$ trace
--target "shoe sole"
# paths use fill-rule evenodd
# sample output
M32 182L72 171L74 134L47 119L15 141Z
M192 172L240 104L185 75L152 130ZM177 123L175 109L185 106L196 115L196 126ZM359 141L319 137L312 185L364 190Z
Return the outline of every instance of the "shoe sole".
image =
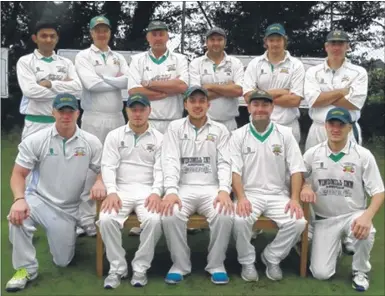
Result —
M134 287L138 287L136 288L145 287L143 286L147 285L148 281L146 280L143 284L138 282L133 283L135 284L131 283L131 285Z
M353 289L359 292L364 292L368 289L363 288L365 287L359 286L358 286L353 283L352 286Z
M217 282L212 280L211 278L211 282L215 284L216 285L224 285L229 283L229 281L222 281L224 282L220 281L221 282L217 281Z
M248 279L241 274L241 277L244 281L249 282L256 282L260 279L257 277L257 278L252 280Z
M282 279L282 276L280 279L276 279L270 276L267 270L268 270L267 265L267 261L264 257L263 253L262 252L261 259L263 263L266 267L265 273L268 278L273 281L278 281Z

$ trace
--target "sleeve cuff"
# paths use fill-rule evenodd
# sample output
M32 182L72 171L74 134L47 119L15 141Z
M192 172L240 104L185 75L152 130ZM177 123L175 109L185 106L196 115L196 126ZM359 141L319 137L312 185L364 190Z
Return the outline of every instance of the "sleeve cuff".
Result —
M168 188L166 191L166 195L171 194L178 194L178 192L177 188L171 187L173 188Z
M162 190L159 188L152 188L151 193L152 194L156 194L160 196L162 196Z
M224 191L228 193L229 195L231 192L231 188L230 187L225 185L221 185L219 188L219 191Z
M117 189L116 186L106 186L107 188L107 195L115 193L117 193Z
M25 162L22 160L18 158L17 158L15 162L17 164L20 166L21 166L27 169L32 170L34 166L27 162Z

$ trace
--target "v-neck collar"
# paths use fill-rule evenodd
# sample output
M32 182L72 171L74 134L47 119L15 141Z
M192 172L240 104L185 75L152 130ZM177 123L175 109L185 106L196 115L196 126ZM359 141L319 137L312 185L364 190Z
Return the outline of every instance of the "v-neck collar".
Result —
M272 132L274 128L274 125L271 121L267 128L262 134L257 131L251 122L249 124L251 134L258 140L261 142L263 142L269 137Z

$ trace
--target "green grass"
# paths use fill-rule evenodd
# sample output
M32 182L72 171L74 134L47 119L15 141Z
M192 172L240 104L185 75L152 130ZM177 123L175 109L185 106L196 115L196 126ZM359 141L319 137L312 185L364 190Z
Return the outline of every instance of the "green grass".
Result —
M103 289L103 279L97 278L95 270L95 238L80 238L77 243L75 258L68 268L58 268L52 263L52 259L44 232L39 228L34 238L39 264L39 277L34 281L23 291L19 292L20 295L167 295L351 295L356 293L351 287L351 257L345 256L339 261L336 274L330 281L316 281L310 274L304 279L299 277L299 258L293 251L282 263L284 278L281 282L273 282L267 279L264 273L264 269L259 257L261 250L274 238L274 233L264 233L255 240L258 261L257 268L261 279L255 283L245 283L240 277L240 266L237 261L234 243L230 244L225 264L230 277L230 283L225 286L216 286L211 283L208 276L204 271L206 260L209 237L207 231L189 237L189 244L192 249L192 256L193 268L192 275L186 278L184 282L178 286L169 286L164 283L163 279L171 265L169 254L163 237L157 247L154 261L148 274L150 283L144 288L132 288L127 279L117 290L107 291ZM4 291L5 284L13 274L11 255L11 246L8 239L8 225L6 217L10 207L12 199L9 183L10 174L16 154L16 145L18 138L3 138L2 145L2 187L1 220L2 240L1 244L2 268L1 272L2 286L0 290ZM384 207L373 221L377 230L376 239L371 258L372 270L370 274L370 288L364 295L384 295ZM139 242L138 237L130 237L124 232L124 245L127 251L127 261L131 262ZM384 149L380 147L372 147L381 170L383 177L385 165ZM108 265L105 260L105 273L108 269Z

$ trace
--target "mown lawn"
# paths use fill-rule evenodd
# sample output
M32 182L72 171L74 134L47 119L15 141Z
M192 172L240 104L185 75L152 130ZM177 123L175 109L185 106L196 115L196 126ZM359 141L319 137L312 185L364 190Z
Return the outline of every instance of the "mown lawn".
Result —
M68 268L58 268L53 264L44 232L40 228L36 233L34 240L40 267L38 279L34 281L23 291L18 293L22 295L175 295L350 295L358 293L351 289L351 257L345 256L339 261L337 273L332 280L322 282L314 279L309 275L306 279L299 278L299 257L293 251L282 264L285 279L277 283L267 279L264 273L264 267L259 258L259 254L264 247L273 237L274 233L263 233L255 242L258 258L257 267L260 277L259 283L245 283L240 277L240 268L236 258L236 252L233 242L230 244L226 261L227 270L230 276L230 283L225 286L216 286L211 283L208 276L204 271L209 236L207 231L189 237L189 243L192 248L193 273L181 284L177 286L169 286L164 283L163 279L171 265L168 251L163 237L156 249L155 258L149 276L149 283L144 289L132 288L127 279L118 289L107 291L103 289L103 280L97 277L95 271L95 238L78 238L75 258ZM16 153L17 136L12 139L3 137L2 144L1 179L2 183L1 190L2 195L1 212L2 216L1 225L2 235L1 250L2 262L1 269L2 290L5 294L4 288L7 281L13 274L11 258L11 246L8 240L8 224L6 219L12 199L9 183L9 179ZM370 275L371 285L365 295L384 295L384 207L373 221L378 231L371 258L372 268ZM127 250L127 260L131 261L138 245L138 237L128 237L126 231L124 235L124 244ZM372 147L381 170L383 177L385 168L384 150L383 146ZM105 272L109 266L105 262Z

